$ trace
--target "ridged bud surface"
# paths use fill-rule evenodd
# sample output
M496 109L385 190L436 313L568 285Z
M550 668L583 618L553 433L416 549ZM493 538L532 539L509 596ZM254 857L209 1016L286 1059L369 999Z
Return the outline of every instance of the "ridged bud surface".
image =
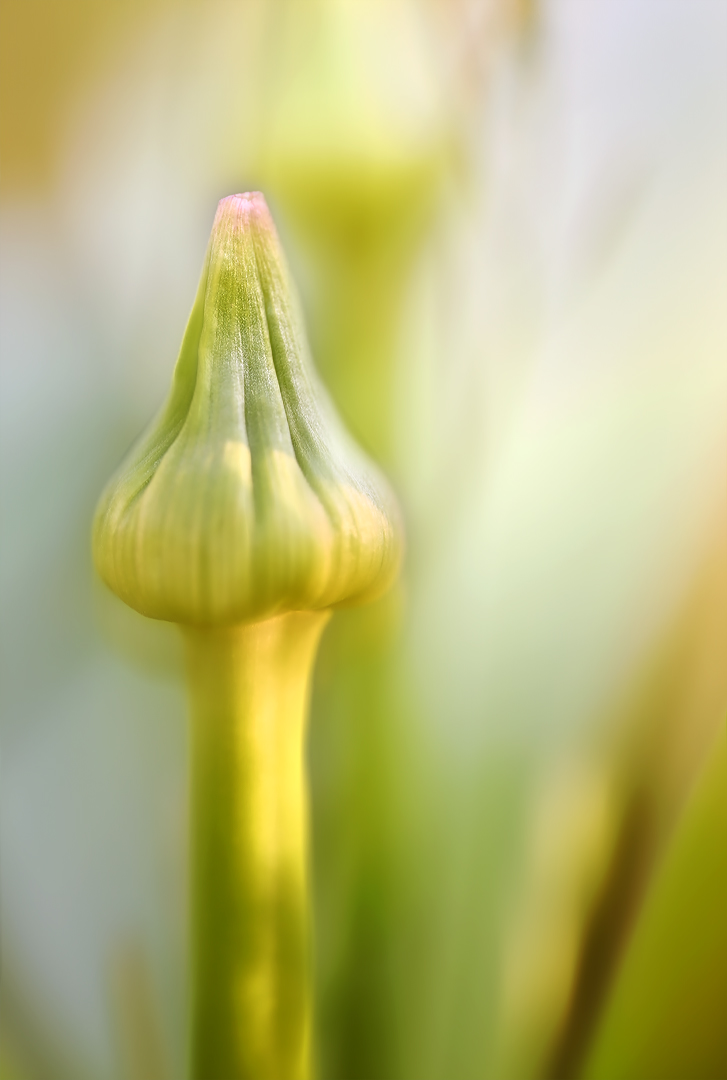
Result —
M310 359L295 294L272 220L262 195L255 193L228 197L219 203L196 300L188 323L167 403L103 493L94 522L94 560L103 579L125 602L147 616L186 624L219 625L256 620L289 610L314 610L366 599L385 590L397 573L401 547L396 504L384 480L349 439L318 379Z

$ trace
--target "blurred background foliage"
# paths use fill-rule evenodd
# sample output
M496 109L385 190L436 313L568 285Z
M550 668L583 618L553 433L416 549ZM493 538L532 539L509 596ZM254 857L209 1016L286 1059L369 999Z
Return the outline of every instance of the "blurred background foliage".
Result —
M4 0L0 9L2 316L2 953L0 1071L2 1078L175 1080L185 1065L185 700L176 632L129 612L93 579L89 550L90 515L102 484L164 395L193 294L216 201L230 192L260 187L268 196L302 293L315 360L351 430L394 479L406 514L409 550L402 585L371 609L338 613L325 635L317 668L310 737L315 903L317 1051L320 1080L715 1079L727 1075L725 717L727 709L727 64L727 10L721 0L237 0L64 0Z

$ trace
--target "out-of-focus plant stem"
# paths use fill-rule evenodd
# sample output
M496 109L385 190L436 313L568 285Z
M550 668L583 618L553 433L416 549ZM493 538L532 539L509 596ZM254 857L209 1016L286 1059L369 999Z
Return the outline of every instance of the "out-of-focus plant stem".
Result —
M308 813L303 751L310 678L318 642L329 612L294 612L256 623L231 627L186 629L186 638L192 715L191 746L192 777L191 828L192 986L191 1077L195 1080L306 1080L310 1075L311 992L309 984L307 854Z

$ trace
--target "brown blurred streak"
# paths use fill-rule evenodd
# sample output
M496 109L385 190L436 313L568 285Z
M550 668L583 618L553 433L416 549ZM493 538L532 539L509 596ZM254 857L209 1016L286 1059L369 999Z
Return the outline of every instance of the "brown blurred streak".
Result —
M456 65L456 82L465 108L472 108L480 101L491 70L493 56L502 45L509 42L521 47L528 54L536 43L541 24L541 0L423 0L423 5L429 8L439 29L454 47L454 57Z
M151 975L146 955L141 947L134 941L117 946L113 956L111 974L112 1007L115 1018L128 1080L168 1080L169 1075Z
M548 1080L575 1080L579 1073L651 874L727 710L727 530L727 521L722 520L713 532L705 559L676 621L645 680L620 711L619 726L625 737L618 750L615 770L625 794L618 836L603 884L584 928L579 960L566 1013L542 1074Z
M622 819L607 878L588 920L582 944L571 997L564 1024L543 1074L548 1080L571 1080L578 1075L625 938L632 923L642 893L653 842L653 825L646 790L640 790L631 796Z
M9 194L46 189L53 181L60 134L66 107L72 98L136 24L162 6L170 4L170 0L31 0L2 0L0 13L0 193Z

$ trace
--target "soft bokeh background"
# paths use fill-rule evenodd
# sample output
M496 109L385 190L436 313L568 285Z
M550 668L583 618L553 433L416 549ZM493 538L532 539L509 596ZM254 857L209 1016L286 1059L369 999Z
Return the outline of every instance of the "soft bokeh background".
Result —
M310 738L315 890L317 1051L320 1080L716 1079L727 1075L727 759L727 7L722 0L188 0L3 0L1 9L2 475L2 974L0 1074L5 1080L176 1080L185 1074L186 700L176 631L127 611L93 579L89 525L100 487L165 394L219 197L255 187L266 191L303 296L316 361L352 431L395 481L407 518L408 559L401 587L373 608L337 614L325 636L317 669Z

